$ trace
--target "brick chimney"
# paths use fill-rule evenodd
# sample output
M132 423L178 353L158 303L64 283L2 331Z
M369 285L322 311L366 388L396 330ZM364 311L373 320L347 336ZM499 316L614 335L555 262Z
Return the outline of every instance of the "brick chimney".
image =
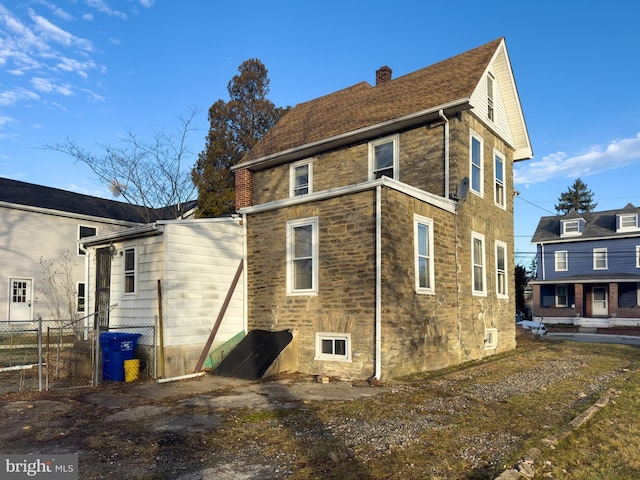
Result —
M238 209L251 206L253 205L253 172L247 169L243 169L235 171L235 208Z
M388 66L384 66L382 67L376 71L376 86L386 82L390 81L392 77L392 70Z

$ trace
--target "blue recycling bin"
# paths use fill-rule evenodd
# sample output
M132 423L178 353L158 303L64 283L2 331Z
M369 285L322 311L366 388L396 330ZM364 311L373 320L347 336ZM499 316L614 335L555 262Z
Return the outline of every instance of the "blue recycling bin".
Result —
M114 332L106 332L100 334L99 340L102 352L102 377L104 381L125 381L125 376L124 361L133 359L138 340L143 335L137 334Z

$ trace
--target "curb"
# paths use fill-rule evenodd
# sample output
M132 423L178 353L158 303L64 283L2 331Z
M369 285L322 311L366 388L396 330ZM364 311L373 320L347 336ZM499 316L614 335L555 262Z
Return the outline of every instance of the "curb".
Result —
M543 448L549 448L554 449L558 442L580 427L589 420L600 410L609 403L612 396L618 396L619 392L615 390L610 390L597 400L595 404L576 417L563 427L556 433L542 439ZM497 477L493 480L516 480L522 478L532 479L535 474L534 464L540 457L542 453L540 449L533 447L527 452L523 458L519 461L510 469L504 471Z

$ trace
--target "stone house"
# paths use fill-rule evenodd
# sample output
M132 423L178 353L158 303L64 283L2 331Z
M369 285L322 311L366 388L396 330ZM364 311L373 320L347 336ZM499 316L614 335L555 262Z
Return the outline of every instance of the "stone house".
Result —
M236 206L243 219L246 237L246 287L248 329L292 332L293 369L304 373L379 380L440 368L515 348L513 244L513 163L533 157L504 37L394 80L389 66L376 71L376 86L363 82L294 107L236 166Z

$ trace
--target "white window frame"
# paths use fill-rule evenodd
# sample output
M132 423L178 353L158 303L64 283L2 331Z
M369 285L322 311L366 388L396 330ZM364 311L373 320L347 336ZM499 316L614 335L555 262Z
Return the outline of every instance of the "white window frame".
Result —
M122 248L123 255L122 259L123 277L123 286L122 288L124 295L130 296L134 296L137 292L138 270L138 261L137 248L134 246L131 246ZM127 252L133 252L133 268L128 270L127 269ZM128 285L127 279L133 277L133 291L127 291Z
M618 222L619 226L617 232L633 231L639 231L638 220L638 215L634 213L629 214L618 214ZM624 222L630 223L627 225L623 225ZM628 221L631 220L631 222Z
M565 220L561 221L562 227L561 237L570 236L581 236L580 225L580 219L573 219L571 220Z
M568 271L568 250L563 250L561 251L555 251L554 256L554 263L555 271ZM562 261L564 264L564 268L562 268Z
M505 156L500 152L494 149L494 201L495 205L503 209L506 209L506 197L505 174ZM502 178L498 178L497 174L498 170L497 165L499 161L502 167ZM501 197L499 200L498 195L501 191Z
M636 245L636 268L640 268L640 245ZM639 304L640 306L640 303Z
M316 332L316 347L314 360L321 361L325 361L352 362L351 334L347 333ZM345 341L345 354L323 353L323 341L329 341L333 342L338 341Z
M85 238L86 238L90 236L94 236L98 234L98 228L96 227L87 225L79 224L78 227L78 234L77 238L79 243L84 237ZM91 229L95 231L96 232L92 235L82 235L82 231L83 227L85 229ZM79 244L78 245L78 250L77 255L85 255L85 252L81 249Z
M555 306L558 307L568 307L568 288L566 284L558 284L556 285L555 286ZM560 303L559 298L562 296L566 297L564 303ZM564 292L561 296L559 293L559 289L560 289L563 288Z
M486 296L487 285L486 282L486 264L485 241L484 235L472 231L471 236L471 261L472 273L471 277L472 285L472 293L476 296ZM481 268L481 273L482 289L480 290L476 289L476 269ZM479 241L481 245L481 258L479 263L475 253L475 241Z
M485 328L485 332L484 345L485 349L493 349L497 348L498 342L498 332L497 328Z
M608 270L608 259L607 248L593 248L593 270ZM598 263L603 261L603 265L598 265Z
M484 141L482 137L472 130L470 130L469 149L469 166L470 164L469 175L471 192L481 197L484 197ZM479 142L479 154L478 165L474 164L474 141ZM477 169L479 184L478 189L474 188L474 169Z
M496 296L499 298L508 298L508 287L507 276L508 268L507 245L505 242L495 240L495 256L496 278ZM499 257L498 253L501 248L503 250L504 260L504 265L502 269L500 269L499 264ZM501 291L501 284L502 288L503 291Z
M290 165L290 197L293 197L313 193L313 159L307 159L302 161L297 162ZM304 167L305 165L307 168L308 182L306 186L307 191L301 193L297 191L305 187L296 186L296 172L298 168Z
M76 310L78 313L82 313L86 312L86 284L83 282L76 282ZM83 291L81 296L81 286ZM82 309L80 307L82 299Z
M286 225L286 285L287 295L315 295L318 291L318 266L319 262L318 223L318 217L312 217L288 221ZM312 240L311 263L312 272L311 276L312 284L311 288L303 289L299 289L295 288L295 252L295 228L309 226L312 226Z
M492 122L496 121L495 120L494 94L494 85L495 77L490 73L488 73L486 85L487 89L487 118Z
M434 256L433 252L434 246L433 220L429 218L414 214L414 251L415 285L416 293L423 294L435 294L434 262ZM421 252L420 237L419 232L421 227L427 227L427 233L426 239L427 243L426 254ZM426 271L428 284L425 286L421 286L420 266L421 260L426 261L427 267Z
M393 179L398 180L399 178L399 135L388 136L368 143L369 179L371 181L376 179L377 172L375 169L375 147L389 143L392 143L393 159Z

